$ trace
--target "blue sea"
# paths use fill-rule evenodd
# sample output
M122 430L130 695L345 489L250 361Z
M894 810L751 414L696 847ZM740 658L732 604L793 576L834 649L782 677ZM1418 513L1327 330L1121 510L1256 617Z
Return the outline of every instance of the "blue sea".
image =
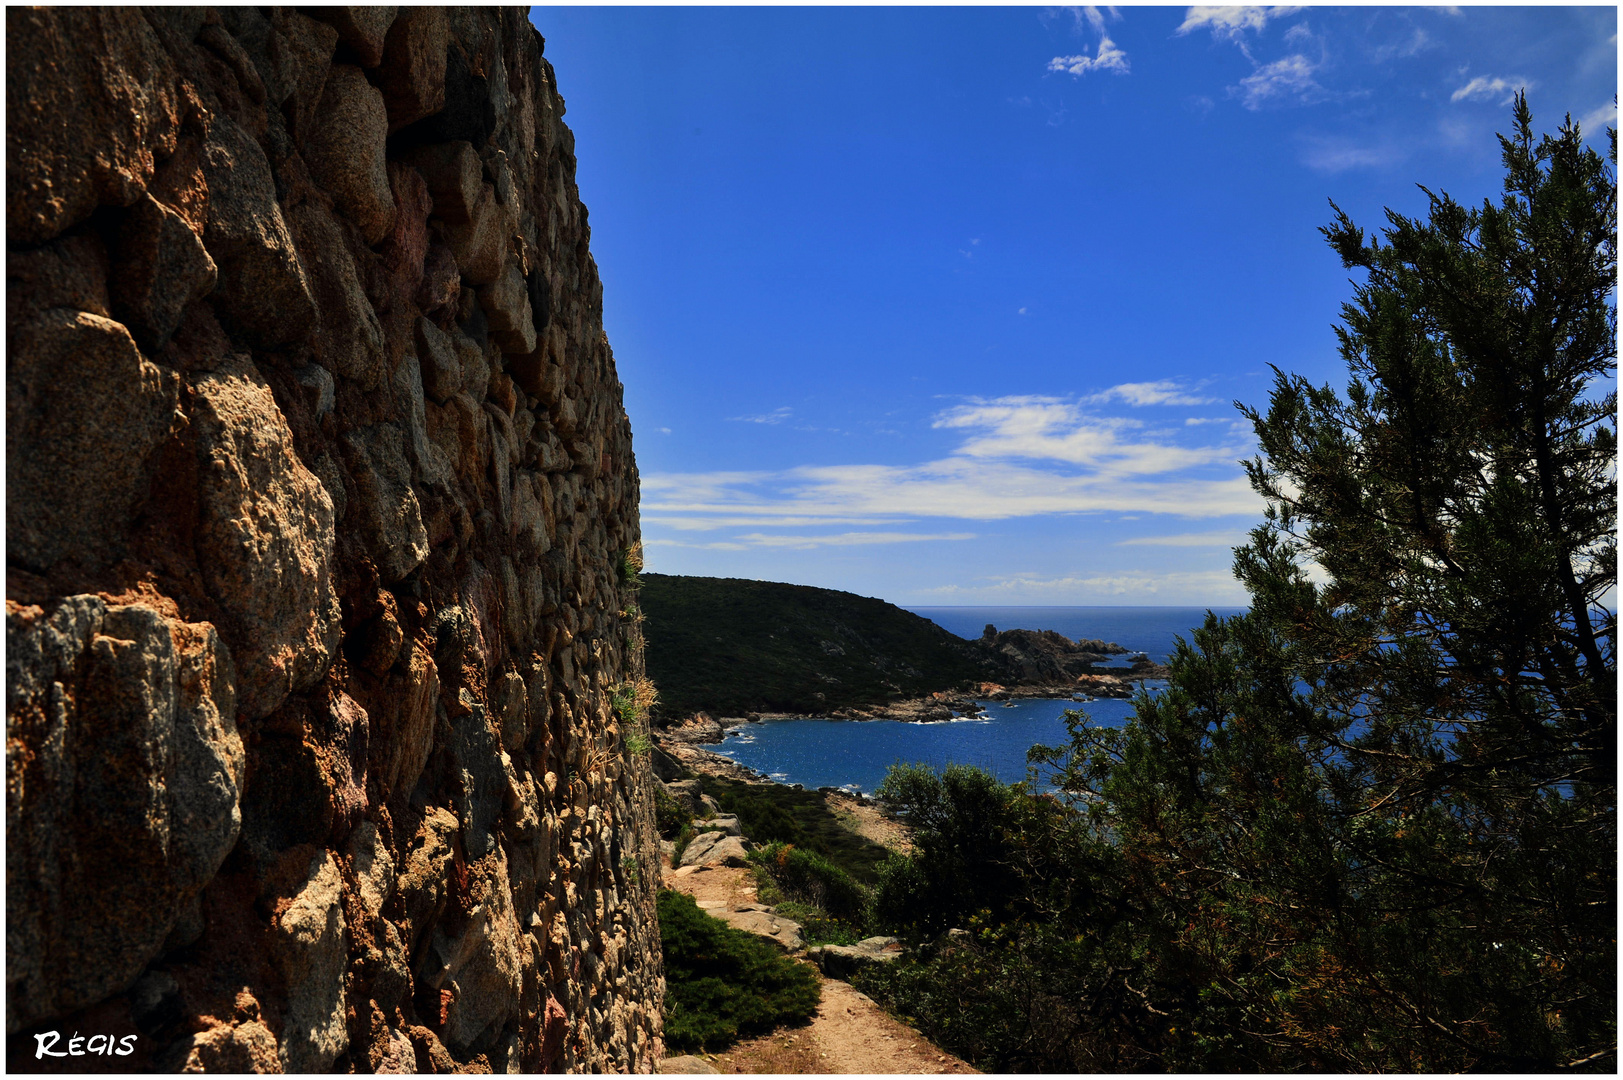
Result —
M1079 707L1096 726L1121 726L1132 713L1132 702L1107 699L1081 704L1066 700L1026 699L1011 703L983 702L980 715L933 723L813 719L769 720L736 727L715 751L780 782L872 792L893 763L923 763L938 767L951 763L981 766L1008 783L1027 777L1026 752L1034 744L1057 745L1067 741L1063 711ZM1070 638L1100 638L1164 663L1174 649L1175 640L1203 623L1207 609L1184 607L1100 607L923 607L910 609L959 636L978 639L988 622L1002 629L1054 630ZM1216 608L1217 615L1232 615L1244 609Z

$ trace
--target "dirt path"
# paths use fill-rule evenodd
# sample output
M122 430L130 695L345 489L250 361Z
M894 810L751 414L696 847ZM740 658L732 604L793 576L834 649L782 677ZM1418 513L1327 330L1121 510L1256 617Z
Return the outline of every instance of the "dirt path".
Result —
M822 1003L808 1026L784 1029L736 1045L724 1053L705 1057L719 1073L778 1074L826 1073L961 1074L978 1072L966 1063L932 1045L917 1032L886 1014L870 999L844 982L822 977ZM680 874L666 870L665 886L693 895L695 901L753 902L755 895L754 877L748 870L722 867Z

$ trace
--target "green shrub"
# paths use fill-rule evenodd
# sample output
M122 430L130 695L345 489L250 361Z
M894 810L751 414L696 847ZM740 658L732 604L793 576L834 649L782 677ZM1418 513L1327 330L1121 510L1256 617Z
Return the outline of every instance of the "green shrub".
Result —
M683 804L668 793L662 785L655 783L654 788L654 796L656 815L656 825L660 836L665 839L672 839L679 834L684 827L691 824L692 816Z
M807 1021L820 1003L821 983L814 969L780 954L771 946L708 916L686 895L665 889L659 893L658 905L666 981L665 1041L670 1048L683 1051L719 1050L743 1037L765 1033L777 1027Z
M1153 1030L1159 1019L1111 995L1116 989L1098 977L1098 960L1089 942L1046 926L1010 926L976 932L967 943L944 949L933 959L870 966L852 979L852 984L943 1047L987 1072L1124 1072L1145 1068L1150 1062L1113 1042L1147 1020ZM1157 1032L1140 1032L1151 1043Z
M870 892L844 870L817 853L791 844L771 843L751 854L751 859L763 868L786 896L814 905L835 918L859 924L866 920Z

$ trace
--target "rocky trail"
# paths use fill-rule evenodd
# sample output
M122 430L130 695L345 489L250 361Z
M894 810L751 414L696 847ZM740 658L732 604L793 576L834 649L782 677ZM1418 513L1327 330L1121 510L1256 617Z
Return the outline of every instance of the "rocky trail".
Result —
M661 1072L707 1072L737 1074L800 1074L804 1073L969 1074L979 1070L935 1046L916 1031L889 1016L874 1001L841 980L822 976L822 1003L808 1025L783 1029L739 1043L720 1054L667 1058ZM752 872L742 868L718 866L665 871L665 886L686 893L714 916L760 914Z

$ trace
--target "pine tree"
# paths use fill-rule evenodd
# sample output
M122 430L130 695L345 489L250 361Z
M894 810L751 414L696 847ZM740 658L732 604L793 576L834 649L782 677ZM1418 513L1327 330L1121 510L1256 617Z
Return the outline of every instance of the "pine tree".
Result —
M1616 130L1609 164L1585 145L1573 122L1535 142L1525 97L1516 100L1513 135L1503 138L1504 196L1471 208L1432 192L1425 221L1390 212L1381 239L1368 238L1339 208L1323 234L1347 267L1363 273L1336 333L1352 376L1344 396L1278 371L1266 414L1248 408L1262 452L1246 469L1270 508L1235 565L1253 600L1246 616L1209 620L1174 657L1170 690L1138 699L1136 720L1119 733L1078 726L1063 778L1120 856L1119 971L1162 1023L1156 1050L1164 1066L1400 1071L1615 1069L1616 441Z

